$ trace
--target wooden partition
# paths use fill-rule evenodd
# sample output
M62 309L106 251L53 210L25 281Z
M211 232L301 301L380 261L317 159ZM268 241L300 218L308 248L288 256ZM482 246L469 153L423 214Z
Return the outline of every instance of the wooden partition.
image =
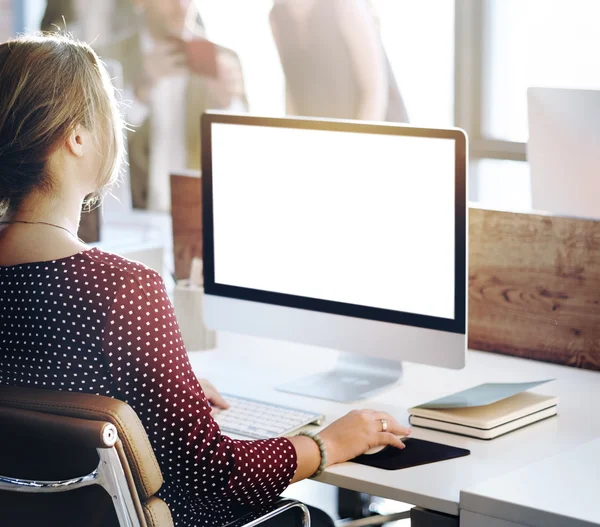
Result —
M173 243L175 270L175 276L177 280L189 278L189 274L192 258L196 256L202 258L202 193L200 173L196 171L187 171L171 175L171 192L172 214Z
M78 234L79 238L86 243L95 243L100 241L101 233L101 208L97 207L91 211L82 211L81 218Z
M468 328L470 348L579 367L600 370L600 221L494 211L471 208L469 215L469 300ZM176 278L188 278L191 258L202 254L201 182L198 174L171 176Z
M469 348L489 351L590 369L600 370L600 222L591 220L494 211L471 208L469 223Z

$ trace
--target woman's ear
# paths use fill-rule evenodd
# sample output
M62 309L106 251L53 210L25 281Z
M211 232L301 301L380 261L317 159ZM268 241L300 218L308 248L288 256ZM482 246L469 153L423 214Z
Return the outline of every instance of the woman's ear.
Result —
M74 155L81 158L84 154L84 129L81 125L77 125L73 131L70 134L67 140L67 146L70 152Z

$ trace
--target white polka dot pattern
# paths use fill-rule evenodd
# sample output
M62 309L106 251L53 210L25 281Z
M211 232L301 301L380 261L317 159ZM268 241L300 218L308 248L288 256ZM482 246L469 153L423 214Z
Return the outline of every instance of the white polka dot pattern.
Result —
M260 441L239 441L223 436L210 414L210 408L188 360L173 309L159 274L141 265L96 249L91 249L65 259L0 268L0 384L91 393L114 397L129 403L143 422L166 480L159 494L171 507L176 526L223 525L247 509L271 501L283 491L293 477L297 463L295 450L289 440L283 438Z

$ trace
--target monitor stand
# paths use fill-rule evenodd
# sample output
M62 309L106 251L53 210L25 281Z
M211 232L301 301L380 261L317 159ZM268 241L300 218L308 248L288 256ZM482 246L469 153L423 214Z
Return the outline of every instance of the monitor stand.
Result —
M400 380L402 373L402 362L393 360L370 357L352 353L341 352L333 370L298 379L277 387L281 391L340 402L353 402L368 398L378 392L395 384Z

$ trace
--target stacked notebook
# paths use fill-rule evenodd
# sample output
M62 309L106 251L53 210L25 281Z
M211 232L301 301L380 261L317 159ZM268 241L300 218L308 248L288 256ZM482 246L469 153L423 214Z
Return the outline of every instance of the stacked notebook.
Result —
M555 396L543 395L525 391L550 381L545 380L531 383L487 383L410 409L410 423L414 426L443 431L483 439L492 439L536 422L556 415L558 400Z

